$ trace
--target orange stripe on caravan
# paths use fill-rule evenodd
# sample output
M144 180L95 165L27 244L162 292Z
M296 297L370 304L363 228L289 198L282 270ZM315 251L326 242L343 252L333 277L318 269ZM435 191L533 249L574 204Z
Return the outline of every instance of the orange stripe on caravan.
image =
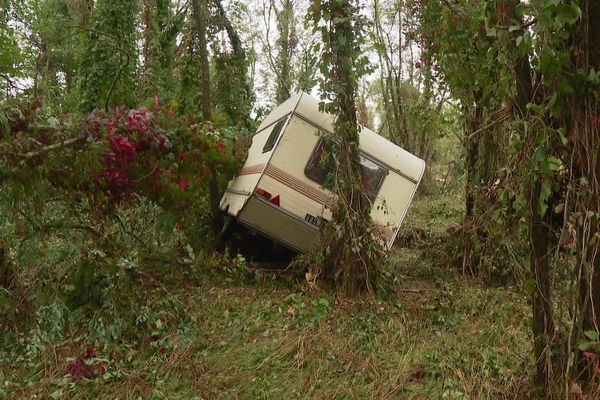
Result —
M261 173L263 172L265 165L266 164L255 164L257 165L253 165L246 167L242 168L242 169L238 175L240 176L245 175L249 175Z
M315 201L332 209L334 202L334 198L323 191L313 187L278 168L269 164L265 171L266 175L276 180Z

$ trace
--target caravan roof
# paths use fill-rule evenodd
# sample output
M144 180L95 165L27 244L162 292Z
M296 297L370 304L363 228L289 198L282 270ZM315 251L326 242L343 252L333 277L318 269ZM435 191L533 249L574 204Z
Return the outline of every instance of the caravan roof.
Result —
M367 128L362 127L360 134L360 147L362 152L378 160L415 183L419 181L424 169L424 161L381 136ZM331 133L334 131L335 116L325 113L319 110L319 101L307 93L300 92L290 98L279 106L268 115L259 127L258 131L260 131L286 115L290 113L294 113L324 131Z

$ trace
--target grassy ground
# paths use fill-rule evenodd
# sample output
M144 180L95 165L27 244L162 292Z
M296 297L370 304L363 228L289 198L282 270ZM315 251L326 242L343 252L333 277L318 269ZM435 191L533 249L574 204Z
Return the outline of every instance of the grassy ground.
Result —
M148 289L147 298L156 303L173 301L179 304L178 316L151 312L139 318L148 320L150 328L146 336L137 341L99 345L74 332L47 346L39 356L17 363L0 365L0 398L129 399L147 398L164 399L478 399L523 398L519 394L528 376L530 347L527 328L528 315L525 295L510 287L490 287L475 279L465 277L444 257L449 239L447 232L458 220L461 213L458 205L449 200L450 196L439 195L417 199L411 209L397 248L391 254L389 276L395 288L383 298L339 298L311 289L301 291L299 286L262 276L251 282L216 275L208 281L174 279L163 285ZM106 373L74 382L66 375L67 366L90 345L96 354L86 362L105 366Z

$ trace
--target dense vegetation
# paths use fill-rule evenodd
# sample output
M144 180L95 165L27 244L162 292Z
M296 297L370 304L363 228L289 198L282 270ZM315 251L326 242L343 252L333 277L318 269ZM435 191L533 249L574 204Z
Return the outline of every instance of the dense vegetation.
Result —
M596 312L600 307L600 25L600 4L592 0L271 0L246 2L213 0L2 0L0 12L0 396L10 398L400 398L595 398L600 395L600 326ZM335 134L341 144L338 189L341 194L332 228L319 248L285 270L265 269L228 250L216 252L221 217L217 203L226 184L242 163L251 135L266 112L298 90L320 92L324 108L338 115ZM384 262L374 240L358 166L358 121L429 162L418 197L393 249Z

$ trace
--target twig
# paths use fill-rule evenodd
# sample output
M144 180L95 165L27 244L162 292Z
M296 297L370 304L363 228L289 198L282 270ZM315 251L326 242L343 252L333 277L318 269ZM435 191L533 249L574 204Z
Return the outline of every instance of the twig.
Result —
M509 119L510 115L511 114L507 114L503 116L483 127L471 133L471 134L465 139L470 140L475 136L480 133L489 129L503 122L508 119Z
M102 234L90 226L86 225L78 224L48 224L41 227L45 230L46 229L65 229L80 230L84 230L92 234L97 237L102 237Z
M126 228L124 223L118 214L119 213L115 213L115 216L117 220L123 231L124 232L132 237L139 243L143 246L146 246L146 244L138 235L133 232L130 231Z
M420 289L407 288L405 289L397 289L398 292L417 293L421 293L423 291Z
M537 18L534 18L533 20L529 22L519 26L518 27L518 28L514 30L522 30L526 29L530 27L538 22ZM505 30L507 30L514 27L515 26L496 26L496 29Z

